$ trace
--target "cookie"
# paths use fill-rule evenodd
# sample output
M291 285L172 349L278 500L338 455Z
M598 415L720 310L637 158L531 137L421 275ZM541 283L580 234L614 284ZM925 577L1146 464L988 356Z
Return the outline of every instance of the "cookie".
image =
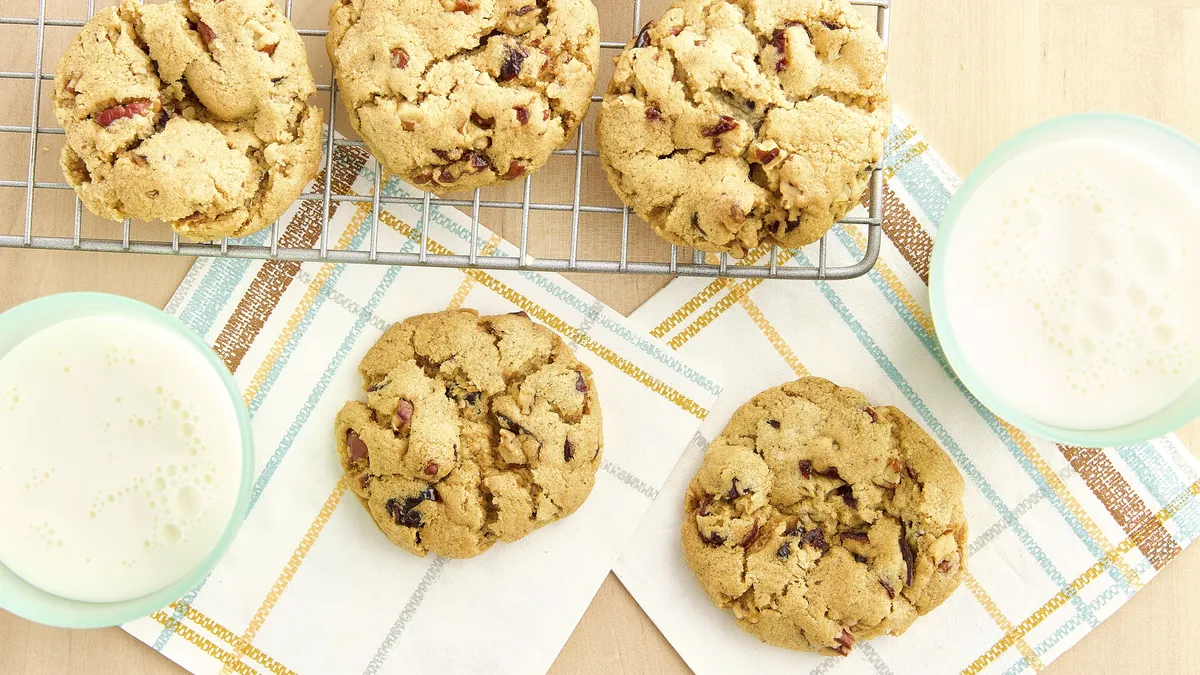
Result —
M870 167L880 159L890 119L890 103L883 85L886 57L882 41L846 0L677 0L659 20L647 24L619 57L597 124L600 158L614 191L667 241L707 251L728 252L737 257L767 242L793 248L816 241L858 202L869 182Z
M806 378L762 392L740 408L709 449L687 492L682 537L686 560L717 607L731 609L740 628L779 647L845 656L857 641L885 634L901 635L917 617L934 609L954 591L965 572L967 527L963 511L963 479L947 455L918 425L894 407L872 407L861 393L818 378Z
M512 542L545 525L572 514L589 496L601 459L602 437L600 401L590 372L555 333L520 314L481 317L470 309L415 316L390 327L364 357L360 366L367 402L349 401L337 415L335 435L339 459L349 485L384 535L393 543L414 554L464 558L480 554L498 540Z
M54 111L67 136L61 158L62 171L89 210L106 219L166 220L184 239L197 240L246 236L271 224L293 203L316 172L321 158L321 111L305 102L316 91L301 39L283 14L268 0L182 0L153 6L127 0L123 4L98 11L66 48L55 73Z
M598 15L590 0L431 0L427 2L397 2L393 0L338 0L330 10L327 48L350 122L388 172L437 195L517 179L542 167L553 151L565 145L585 115L595 83L599 54Z

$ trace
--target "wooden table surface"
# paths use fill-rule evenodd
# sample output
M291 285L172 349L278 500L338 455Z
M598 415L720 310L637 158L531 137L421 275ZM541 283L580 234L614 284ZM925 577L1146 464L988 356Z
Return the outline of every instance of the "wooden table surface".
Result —
M1054 115L1090 110L1113 110L1146 115L1200 139L1200 0L893 0L890 84L895 101L921 128L934 148L960 173L967 173L999 142L1025 127ZM1101 627L1045 670L1056 675L1127 672L1191 672L1200 652L1200 547L1191 547ZM0 310L41 295L70 290L96 290L119 293L163 306L192 261L166 257L0 250ZM118 629L73 631L41 627L0 612L0 672L38 675L181 673L179 668ZM551 673L685 673L689 670L613 575L609 576L553 667ZM583 276L575 280L610 305L628 314L668 280L648 277L607 279ZM9 33L0 43L0 70L32 70L33 30ZM27 137L0 133L0 169L9 169L2 178L24 179ZM28 124L30 93L0 87L0 124ZM0 190L0 213L11 214L0 230L11 232L23 223L24 190ZM296 0L298 26L321 27L326 1ZM39 179L61 181L56 166L57 144L39 148ZM622 0L596 0L603 20L630 22ZM37 16L35 0L4 0L0 15ZM40 205L39 218L70 222L70 201ZM46 72L51 70L70 29L47 36ZM77 1L50 0L50 17L78 16ZM1194 452L1200 450L1200 425L1194 424L1180 433ZM329 70L316 42L311 63L319 79ZM511 234L511 217L501 214L484 222ZM647 1L643 16L650 19L665 3ZM653 240L635 236L633 248L655 246ZM607 191L598 173L588 171L588 179ZM615 30L605 30L605 39L620 39Z

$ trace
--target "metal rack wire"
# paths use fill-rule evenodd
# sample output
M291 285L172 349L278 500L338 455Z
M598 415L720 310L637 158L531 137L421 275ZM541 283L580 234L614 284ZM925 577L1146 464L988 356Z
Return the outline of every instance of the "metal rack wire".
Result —
M85 20L47 17L47 0L37 0L37 16L0 16L0 28L36 26L36 47L33 72L0 70L0 80L30 81L33 92L30 125L0 125L0 137L19 133L28 136L28 166L25 180L0 180L0 189L24 190L24 231L19 234L0 234L0 248L16 248L135 253L439 267L535 270L539 271L794 279L851 279L868 273L878 258L882 235L883 178L879 167L873 170L869 185L868 218L847 218L843 224L867 228L867 245L861 257L849 265L827 265L827 237L820 239L816 265L784 264L791 256L775 247L755 265L738 264L726 255L706 256L701 252L671 245L663 260L630 260L630 210L626 207L594 203L584 198L584 159L598 157L597 150L585 148L585 122L577 130L574 148L558 150L554 154L574 158L574 180L570 202L531 200L531 183L537 176L525 176L521 201L482 198L495 188L475 189L471 199L442 199L425 192L421 197L383 196L378 161L371 157L374 179L372 195L342 194L332 183L335 150L342 146L364 147L363 142L326 135L321 191L303 193L299 200L321 202L322 231L312 247L287 246L280 243L281 226L275 222L264 245L229 239L206 243L182 242L174 233L169 241L133 239L130 220L124 221L120 238L83 237L83 208L77 197L74 201L74 228L71 237L35 233L35 196L42 192L72 190L66 182L37 180L39 137L64 134L60 127L40 125L43 82L54 80L43 68L46 27L83 27ZM422 226L422 243L417 254L378 248L379 211L387 204L405 204L419 208L423 224L435 204L470 210L472 247L468 255L433 254L427 249ZM328 220L336 203L365 202L371 203L369 250L330 250L328 239ZM481 208L520 211L519 255L480 255L478 249ZM586 259L579 254L581 214L606 214L620 218L620 254ZM570 214L570 242L568 255L530 257L529 250L539 235L530 232L531 218L550 213ZM888 40L890 0L851 0L852 4L875 9L875 25L885 44ZM329 92L326 126L332 131L338 106L336 82L318 84L318 90ZM642 27L641 0L633 0L632 35ZM617 54L626 44L619 41L601 41L602 53ZM303 37L324 37L326 30L298 29ZM291 19L293 0L284 0L285 12ZM87 0L87 17L93 16L95 0ZM595 94L593 103L603 98Z

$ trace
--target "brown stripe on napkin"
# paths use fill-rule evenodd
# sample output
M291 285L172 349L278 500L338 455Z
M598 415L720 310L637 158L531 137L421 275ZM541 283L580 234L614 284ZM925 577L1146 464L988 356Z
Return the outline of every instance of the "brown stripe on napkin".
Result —
M912 268L924 283L928 284L929 265L933 247L933 240L885 181L883 185L882 216L882 229ZM869 207L870 195L869 191L862 198L863 205Z
M1146 505L1116 468L1110 459L1102 450L1059 445L1060 451L1134 543L1157 570L1161 570L1171 559L1182 551L1161 522L1155 518Z
M231 372L235 372L267 320L299 270L301 263L297 261L267 261L263 263L214 343L214 348ZM296 214L287 225L279 241L281 247L311 248L320 237L324 212L323 201L307 200L302 202ZM331 188L334 194L349 194L352 184L368 159L368 153L363 149L351 146L338 146L334 154ZM331 202L330 207L330 219L336 212L341 202ZM315 179L316 184L323 184L326 174L322 171Z

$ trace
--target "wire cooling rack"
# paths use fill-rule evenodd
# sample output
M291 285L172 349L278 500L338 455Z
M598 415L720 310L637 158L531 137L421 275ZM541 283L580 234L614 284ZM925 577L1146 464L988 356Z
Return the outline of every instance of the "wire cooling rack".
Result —
M847 218L842 225L867 229L867 245L861 257L849 264L827 264L827 237L820 239L816 265L785 264L792 255L775 247L751 264L663 243L646 234L650 226L635 219L631 233L631 211L616 200L598 169L585 170L585 161L598 164L598 154L588 134L596 106L577 131L573 148L558 150L550 162L573 162L573 171L563 166L547 191L536 184L544 169L514 186L477 188L469 199L439 198L425 192L421 197L383 196L377 159L369 159L375 184L371 195L352 194L334 181L334 155L339 146L365 147L362 142L327 133L319 190L300 195L303 202L320 202L321 233L309 247L282 240L279 222L271 227L265 243L226 239L207 243L181 242L176 234L165 240L166 227L124 222L123 226L88 216L59 172L56 156L64 135L43 99L51 92L54 74L45 70L58 56L47 52L47 29L66 31L54 41L61 46L96 11L96 0L86 0L86 15L58 18L73 13L64 8L71 0L4 0L4 13L16 9L15 16L0 16L0 42L35 42L32 70L8 70L0 63L0 82L31 89L1 94L11 107L24 97L30 99L30 124L0 124L0 160L5 153L18 167L21 139L27 139L28 161L24 179L0 179L0 212L23 212L23 231L15 218L11 232L0 228L0 247L330 262L619 274L624 273L715 277L803 279L852 279L870 271L878 257L882 234L882 173L875 167L868 187L868 218ZM455 206L471 213L471 254L449 255L428 252L423 234L418 254L378 248L378 212L388 203L418 207L424 224L432 206ZM371 214L365 221L371 228L369 250L330 249L327 228L332 211L342 202L370 202ZM332 130L337 126L337 89L322 49L310 44L328 31L296 25L310 47L310 63L319 78L318 90L326 93L326 126ZM520 256L479 254L480 210L499 213L497 219L511 224L502 233L519 246ZM581 254L581 219L606 219L608 246L591 246ZM890 0L851 0L855 4L874 11L876 27L885 44L888 40ZM601 41L602 66L624 48L624 41ZM293 5L318 5L322 16L329 0L284 0L286 14L293 19ZM634 36L642 27L642 0L633 0L631 29ZM65 228L68 218L63 196L73 199L73 231L68 235ZM562 173L574 173L569 202L562 198L566 191ZM602 93L609 78L603 69L596 85ZM39 163L39 142L57 141L57 147L43 146ZM584 240L593 233L591 223L583 229ZM14 191L24 191L23 199L15 199ZM538 246L551 239L555 246ZM639 245L631 248L631 234ZM605 0L598 0L603 15ZM537 248L550 248L549 256Z

